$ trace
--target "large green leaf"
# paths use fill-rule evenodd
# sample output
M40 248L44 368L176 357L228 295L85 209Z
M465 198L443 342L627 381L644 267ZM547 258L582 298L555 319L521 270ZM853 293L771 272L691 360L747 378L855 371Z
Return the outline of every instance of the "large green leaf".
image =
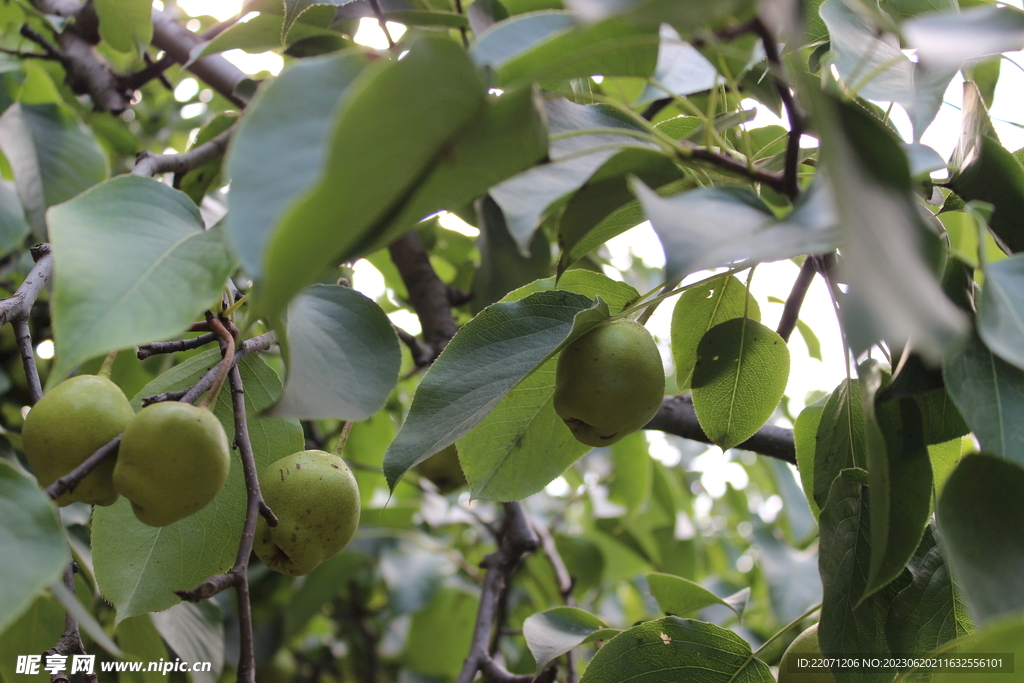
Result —
M523 623L523 635L540 672L554 659L582 644L590 642L598 637L608 638L616 632L608 628L601 619L581 609L573 607L558 607L528 616Z
M38 239L45 239L47 234L45 216L46 209L71 198L107 177L107 158L91 133L66 107L54 104L29 104L19 103L9 107L0 118L0 148L11 166L20 198L30 225Z
M170 337L183 332L202 312L216 302L233 265L222 227L205 230L198 210L187 196L154 179L125 175L104 183L48 212L55 265L54 294L52 304L54 337L59 353L48 379L50 386L61 380L83 361L107 352Z
M677 616L688 614L712 605L723 605L741 616L750 595L749 587L732 596L722 598L697 583L684 578L667 574L655 573L646 576L652 594L663 612Z
M212 666L210 671L190 672L192 683L216 683L223 667L225 655L224 620L222 610L214 601L205 601L200 603L180 603L169 609L152 615L152 620L157 630L178 657L188 662L208 662Z
M240 49L252 53L259 53L280 48L283 42L290 44L309 38L324 36L336 37L339 42L344 40L340 34L332 30L304 23L292 24L284 41L284 17L267 13L262 13L243 23L237 23L220 33L211 41L197 45L190 54L190 60L194 62L204 56L235 49ZM329 96L337 97L338 92L324 93ZM308 93L310 99L318 96L313 93Z
M699 343L704 334L713 327L728 320L745 316L755 321L760 321L760 310L756 301L749 293L743 283L733 276L723 275L696 287L690 288L679 297L673 310L671 325L671 340L673 359L676 370L677 391L684 392L690 388Z
M871 564L863 598L873 593L899 576L918 546L931 512L932 474L930 459L923 435L923 425L920 411L912 398L897 399L876 405L876 397L883 384L883 375L876 360L863 363L858 369L864 417L869 488L871 492Z
M840 101L812 86L815 114L822 140L821 155L822 167L830 182L838 214L844 257L842 275L850 289L843 311L847 342L858 355L881 339L902 347L911 338L917 352L935 363L962 339L968 328L966 316L944 295L928 258L929 248L938 247L935 235L925 221L913 189L907 157L893 133L859 105Z
M284 394L273 410L272 415L305 419L336 419L355 421L367 419L381 408L397 381L401 360L398 338L390 321L378 305L355 290L337 285L314 285L297 296L289 306L287 320L287 340L284 351L287 369Z
M419 36L411 44L401 60L380 59L364 70L336 115L331 145L320 182L283 216L263 251L264 277L258 292L263 310L275 317L298 290L314 281L326 267L382 247L412 227L415 222L443 208L457 208L487 191L489 187L527 168L544 155L547 147L546 132L531 89L509 92L500 97L490 96L464 50L446 37Z
M262 274L264 249L273 227L283 212L319 179L326 158L335 109L348 95L348 87L371 60L364 52L352 51L323 57L300 60L289 65L277 78L261 87L240 121L227 154L226 167L232 180L228 202L227 231L233 247L248 275L258 279ZM298 107L303 116L292 116Z
M479 599L463 590L452 587L446 587L439 591L428 605L413 616L406 644L404 663L419 673L439 679L452 680L458 673L472 637ZM439 634L444 634L444 638L438 638Z
M694 407L702 428L711 440L725 450L745 441L764 425L780 402L789 378L790 360L788 348L784 340L772 330L749 318L734 318L712 327L699 342L691 384Z
M0 584L0 635L18 619L47 585L59 579L69 558L61 524L55 506L30 478L22 474L6 461L0 460L0 546L5 550L0 556L0 574L5 578Z
M1013 661L1006 657L998 658L1002 666L1002 673L997 673L984 669L970 670L960 667L936 674L933 679L933 683L1016 683L1020 675L1018 670L1007 671L1007 667L1014 669L1024 658L1024 616L1018 614L990 623L970 636L957 651L965 657L989 658L990 653L1004 653L1013 655Z
M554 411L553 398L557 358L549 358L506 395L485 418L458 442L460 461L475 497L497 500L519 500L539 491L590 449L578 441ZM558 283L558 289L589 297L600 297L614 316L639 297L639 293L630 286L589 271L578 270L567 273ZM537 281L510 293L503 302L519 301L533 293L555 289L554 279Z
M830 395L818 420L813 470L813 496L819 507L824 506L834 481L841 471L848 468L867 468L865 438L865 429L860 386L857 381L846 379Z
M5 254L18 244L30 230L26 220L25 213L18 195L15 184L4 180L0 180L0 254Z
M494 69L498 86L530 81L550 83L573 78L585 78L592 75L649 77L654 72L658 57L659 36L655 27L643 27L631 22L612 19L593 25L577 25L572 12L546 11L523 14L498 23L483 33L470 51L479 66Z
M755 657L748 643L734 632L712 624L671 616L638 625L620 634L605 644L592 659L579 683L619 683L626 680L639 679L649 683L676 683L682 679L696 683L729 683L740 681L747 683L773 683L774 679L767 665Z
M44 683L50 680L49 673L40 667L39 673L34 676L16 673L16 666L19 656L41 653L53 647L64 631L65 619L65 611L49 594L42 594L33 600L29 600L29 607L16 619L5 612L4 617L14 619L6 630L0 629L0 676L5 681Z
M1018 465L986 454L973 454L965 457L947 482L937 507L938 522L943 547L974 616L982 624L1001 616L1024 610L1024 536L1020 533L1024 525L1024 470Z
M805 194L791 214L777 222L771 209L749 189L729 186L702 188L666 198L660 196L641 181L634 180L633 188L665 251L667 280L677 282L689 274L706 269L740 263L750 265L758 262L778 260L804 254L828 252L836 246L838 237L830 194L821 183Z
M114 635L126 658L136 661L153 662L166 658L168 654L161 637L153 622L152 617L148 614L143 614L127 619L120 623ZM152 672L146 670L138 672L123 672L123 679L133 683L159 683L163 680L164 674L156 671Z
M287 37L292 27L301 14L314 5L325 5L342 6L354 1L352 0L284 0L284 21L281 33L282 40Z
M152 3L147 0L96 0L95 7L99 20L99 31L102 39L115 49L122 52L142 52L149 44L153 36L152 13Z
M1024 372L1004 361L989 351L977 336L972 336L968 343L944 363L943 374L947 390L980 443L982 450L1024 465Z
M1021 217L1024 210L1024 169L1018 159L989 134L978 131L973 155L968 158L954 158L954 164L959 160L963 164L951 180L951 187L964 201L982 201L991 204L994 210L989 221L990 230L1009 252L1024 251L1024 224ZM977 93L972 84L965 84L965 101L970 93ZM970 133L966 130L962 135Z
M977 322L978 332L987 347L1002 358L1024 370L1024 253L987 265L984 271L985 278L979 306Z
M407 419L385 455L384 472L392 489L405 471L466 434L486 417L513 388L561 348L609 317L608 305L599 299L595 302L585 296L562 290L537 292L520 301L499 302L484 310L459 331L431 367L417 389ZM466 459L467 477L475 471Z
M886 636L885 625L892 597L888 588L862 600L867 584L871 550L868 496L865 473L861 470L846 469L836 477L820 515L819 567L823 584L823 601L818 633L821 650L825 657L857 656L867 654L882 656L889 652ZM883 669L856 669L832 668L836 683L888 683L892 677L891 672Z
M235 455L225 486L211 503L197 513L169 526L157 528L144 525L136 519L128 501L122 498L112 506L95 509L93 520L92 550L97 581L104 597L116 607L118 621L143 612L164 610L180 602L172 591L193 589L208 576L225 571L234 563L244 519L246 494L241 464ZM262 418L257 415L274 404L282 390L277 374L257 356L247 356L239 366L245 388L248 427L257 469L261 471L275 460L303 449L302 430L296 422L277 418ZM214 349L193 357L161 375L147 385L133 400L133 407L140 409L142 396L188 388L219 359L219 351ZM235 433L230 391L220 392L214 411L231 441Z

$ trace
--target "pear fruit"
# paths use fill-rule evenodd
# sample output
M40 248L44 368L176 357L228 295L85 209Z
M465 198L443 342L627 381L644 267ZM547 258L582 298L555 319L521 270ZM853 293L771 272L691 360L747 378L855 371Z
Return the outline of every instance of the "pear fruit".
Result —
M300 576L308 574L322 562L340 552L356 534L360 513L360 495L354 475L340 457L320 450L305 450L285 457L271 464L260 475L260 487L264 499L279 520L278 526L270 527L262 516L258 519L253 548L260 560L270 568L282 574Z
M167 526L199 511L214 499L225 483L230 467L229 445L225 432L216 416L208 409L176 401L167 401L149 405L137 413L124 432L113 476L114 488L131 502L136 517L145 524L156 527Z
M81 375L66 380L48 392L32 409L25 420L22 433L25 456L41 486L46 487L78 466L94 452L124 430L135 414L128 400L119 387L106 377L95 375ZM116 460L108 458L80 482L74 490L60 496L56 501L59 506L80 502L98 505L110 505L119 497L111 480Z
M452 444L431 456L413 468L417 473L431 481L437 488L439 493L445 495L465 486L468 482L459 462L456 446Z
M557 363L553 402L556 413L564 421L578 441L590 446L608 446L645 426L659 409L664 394L665 380L661 358L655 342L644 326L632 320L618 320L595 328L563 349Z
M816 623L796 637L787 649L783 656L779 666L779 672L778 683L834 683L834 679L829 669L825 668L806 668L798 672L794 668L798 659L816 659L822 656L818 639L818 624Z

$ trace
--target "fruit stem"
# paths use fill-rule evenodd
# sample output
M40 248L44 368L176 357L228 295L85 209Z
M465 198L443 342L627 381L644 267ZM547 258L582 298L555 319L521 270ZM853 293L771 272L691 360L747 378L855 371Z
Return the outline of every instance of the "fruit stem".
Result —
M349 421L344 423L338 439L332 451L332 453L340 457L349 437L354 422Z
M208 321L211 329L221 337L225 344L223 356L218 372L208 393L197 407L209 408L214 404L231 368L235 353L235 341L232 335L218 318L211 316Z
M98 375L109 379L112 373L114 363L120 351L118 349L107 354L97 374Z

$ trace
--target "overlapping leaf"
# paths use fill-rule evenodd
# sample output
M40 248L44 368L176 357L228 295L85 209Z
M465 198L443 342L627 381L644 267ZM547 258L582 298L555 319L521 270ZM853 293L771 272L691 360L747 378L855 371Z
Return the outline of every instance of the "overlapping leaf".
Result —
M523 624L523 635L540 672L554 659L582 644L598 639L609 639L619 631L613 629L609 629L602 620L583 610L572 607L557 607L527 617Z

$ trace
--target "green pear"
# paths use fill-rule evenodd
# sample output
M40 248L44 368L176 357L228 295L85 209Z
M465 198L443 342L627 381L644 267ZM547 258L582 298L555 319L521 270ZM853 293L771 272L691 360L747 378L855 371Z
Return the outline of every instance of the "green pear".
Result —
M264 499L279 520L278 526L270 527L262 516L258 519L253 548L257 555L269 568L286 575L299 576L308 574L322 562L340 552L356 534L360 513L360 495L354 475L340 457L323 451L309 450L295 453L270 464L260 475L260 486Z
M598 326L564 348L558 358L553 402L556 413L564 421L578 441L590 446L608 446L645 426L659 409L664 394L665 380L661 358L655 342L644 326L634 321L625 319Z
M822 656L818 638L818 624L816 623L796 637L787 649L783 656L779 666L779 672L778 683L834 683L834 679L828 668L806 668L798 672L794 668L798 659L817 659Z
M46 487L75 468L94 452L124 430L134 416L134 411L120 388L105 376L81 375L66 380L48 392L32 409L25 420L22 432L25 455L41 486ZM60 507L74 502L82 502L97 505L111 505L118 497L111 479L116 460L108 458L80 482L74 490L60 496L56 501Z
M456 446L452 444L431 456L416 466L414 470L433 483L441 494L448 494L464 486L468 483L459 461Z
M113 476L114 488L131 502L136 517L145 524L157 527L167 526L200 510L214 499L225 483L230 467L229 445L225 432L216 416L208 409L176 401L166 401L147 406L137 413L124 432Z

